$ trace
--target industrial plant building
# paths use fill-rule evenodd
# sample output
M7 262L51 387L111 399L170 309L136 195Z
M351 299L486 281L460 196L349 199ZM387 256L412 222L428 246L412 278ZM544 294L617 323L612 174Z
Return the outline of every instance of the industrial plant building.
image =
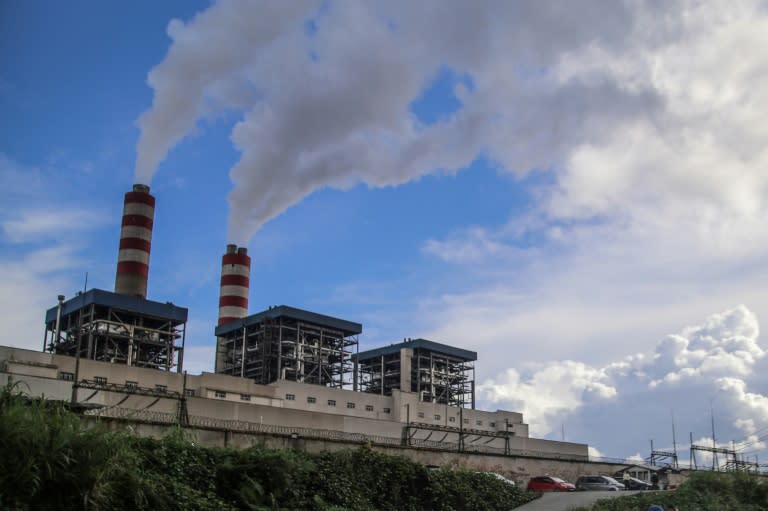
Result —
M46 312L42 352L0 346L0 382L23 380L33 395L65 401L90 414L111 417L179 417L179 423L197 422L249 428L254 424L361 436L406 445L493 451L579 460L588 460L587 445L530 438L521 413L477 410L475 396L475 352L424 339L413 339L362 352L358 350L362 324L280 304L248 316L251 261L246 248L228 244L222 257L218 323L213 334L215 372L189 376L182 370L188 310L170 302L162 303L146 299L155 200L146 185L136 185L125 196L114 292L97 289L86 290L67 300L59 295L57 304Z

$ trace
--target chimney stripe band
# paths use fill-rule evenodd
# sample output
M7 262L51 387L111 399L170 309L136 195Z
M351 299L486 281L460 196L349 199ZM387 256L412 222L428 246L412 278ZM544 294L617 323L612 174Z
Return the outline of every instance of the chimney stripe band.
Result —
M233 319L238 319L242 318L246 316L246 310L241 307L226 306L219 308L219 318L225 317Z
M233 296L221 296L219 302L220 307L226 306L230 306L241 307L247 309L248 301L247 297Z
M148 253L151 251L151 241L145 238L127 237L122 237L121 236L119 250L128 249L142 250Z
M131 226L136 226L143 227L147 229L152 230L153 224L153 219L142 215L124 215L122 219L122 227Z
M119 261L117 267L117 274L136 274L147 278L149 268L147 264L139 262L133 261Z
M141 203L129 203L124 205L123 215L137 215L144 216L149 218L153 218L154 214L154 208L145 204Z
M134 203L142 203L151 206L153 209L155 206L155 198L148 193L140 192L129 192L125 194L125 204Z
M152 236L152 231L144 227L136 226L122 226L121 231L120 238L139 238L149 240L151 240Z
M245 266L250 267L250 256L243 254L225 254L222 258L222 265L241 265Z
M142 250L127 249L119 250L118 258L118 262L125 262L129 261L138 262L148 265L150 253L146 251Z
M220 292L220 296L237 296L242 297L247 299L249 295L249 290L247 287L239 286L221 286Z
M246 278L250 280L250 270L247 266L239 265L226 265L222 267L222 276L228 276L232 275L241 276Z
M250 278L246 275L230 274L226 274L221 276L220 283L221 286L241 286L247 289L249 286Z

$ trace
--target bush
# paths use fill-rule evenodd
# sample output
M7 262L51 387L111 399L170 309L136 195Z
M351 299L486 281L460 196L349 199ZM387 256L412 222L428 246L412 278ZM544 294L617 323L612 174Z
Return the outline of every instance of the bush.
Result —
M689 479L674 492L645 492L630 496L601 500L590 508L581 508L575 511L645 511L652 503L676 505L681 511L763 511L768 509L768 477L738 472L734 473L710 472L693 472Z
M87 425L63 405L24 397L16 386L7 386L0 394L0 508L16 511L39 510L226 510L277 511L282 510L357 511L367 510L506 511L536 497L485 474L454 470L427 471L425 467L401 457L389 456L365 447L313 455L293 450L271 450L258 447L242 450L198 447L181 429L172 430L164 439L140 438L126 433L110 432L98 423Z

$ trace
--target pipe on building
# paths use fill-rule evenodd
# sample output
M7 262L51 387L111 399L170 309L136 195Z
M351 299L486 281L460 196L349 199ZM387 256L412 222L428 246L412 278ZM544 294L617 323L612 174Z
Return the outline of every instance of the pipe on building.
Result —
M220 290L218 326L247 316L250 279L250 271L251 259L247 254L247 248L229 244L222 258L222 265L220 285Z
M155 198L149 192L149 186L140 184L134 184L132 191L125 194L115 285L115 293L146 298L155 203Z
M58 295L58 301L56 318L55 327L55 335L53 341L54 344L60 342L61 326L61 315L63 304L65 297L64 295Z

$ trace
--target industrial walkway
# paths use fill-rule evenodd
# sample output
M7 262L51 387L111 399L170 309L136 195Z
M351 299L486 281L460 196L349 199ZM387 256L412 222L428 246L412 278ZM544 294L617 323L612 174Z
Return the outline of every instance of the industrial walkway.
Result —
M541 498L514 509L514 511L565 511L584 506L588 506L600 499L609 498L613 498L635 494L638 491L580 491L576 492L554 492L544 493Z

